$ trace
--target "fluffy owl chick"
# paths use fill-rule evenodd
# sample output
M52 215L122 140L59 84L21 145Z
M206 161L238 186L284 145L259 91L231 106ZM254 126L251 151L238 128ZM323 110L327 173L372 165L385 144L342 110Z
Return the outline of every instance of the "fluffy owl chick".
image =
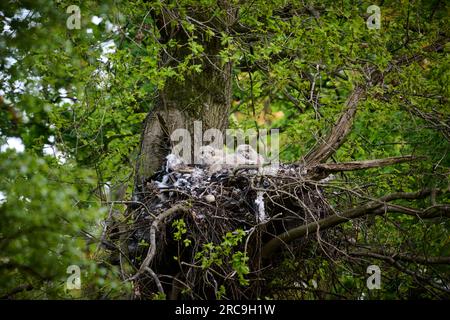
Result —
M244 164L248 165L251 164L262 165L266 162L265 161L264 157L255 151L250 145L246 144L242 144L237 147L236 152L238 164Z
M210 166L211 165L222 160L224 155L222 150L214 148L208 145L209 146L203 146L199 148L199 159L201 163L202 164Z
M215 162L210 165L209 170L210 174L220 171L224 169L230 169L235 167L239 164L238 162L237 155L235 154L221 153L223 154L219 157L215 157Z
M166 158L166 171L171 170L177 170L181 168L181 167L185 165L183 159L172 153L170 153Z

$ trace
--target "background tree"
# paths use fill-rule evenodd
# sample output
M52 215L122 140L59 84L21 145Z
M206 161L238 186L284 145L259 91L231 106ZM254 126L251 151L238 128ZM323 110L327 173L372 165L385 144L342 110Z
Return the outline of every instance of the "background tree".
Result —
M159 169L170 147L164 129L191 128L194 120L203 120L204 128L281 128L281 159L305 168L304 179L317 182L333 173L336 178L322 190L334 213L293 227L263 241L261 253L269 261L263 296L291 298L448 298L448 218L449 112L448 7L444 1L382 1L380 30L366 28L368 1L226 1L150 1L80 4L81 29L69 30L66 25L68 1L53 3L41 1L0 4L1 114L0 126L3 142L12 137L20 138L26 149L20 154L2 152L2 170L2 215L8 215L8 224L1 225L2 270L2 295L39 297L40 284L56 278L63 279L65 268L74 258L59 253L61 267L44 276L37 276L51 260L53 248L84 251L84 260L108 266L105 252L70 243L58 244L57 237L79 234L85 219L96 211L96 220L128 221L124 204L139 202L144 182ZM132 271L116 270L123 283L106 279L106 288L91 287L94 296L114 297L113 293L121 294ZM371 292L365 287L366 266L378 263L383 271L383 289ZM34 233L30 232L44 221L43 242L35 247L29 245ZM105 246L117 245L101 236L101 226L86 231ZM330 237L337 234L342 241L330 243L319 235L328 228ZM61 218L70 219L67 228L53 228ZM47 154L50 146L57 149L60 158ZM305 237L311 240L306 248L298 245ZM45 199L48 206L36 207Z

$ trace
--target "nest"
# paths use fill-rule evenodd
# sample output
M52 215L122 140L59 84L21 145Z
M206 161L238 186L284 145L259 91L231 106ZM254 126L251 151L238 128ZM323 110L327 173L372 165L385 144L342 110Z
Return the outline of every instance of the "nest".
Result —
M172 299L212 299L216 298L247 299L259 297L265 287L264 271L270 263L261 258L261 247L264 242L293 227L320 219L330 214L331 209L316 182L304 180L301 165L280 165L276 171L271 170L271 174L262 174L260 169L250 166L226 169L211 175L206 168L195 166L174 170L163 169L148 180L141 190L138 201L128 210L132 222L122 226L125 231L126 255L137 271L132 278L137 298L147 298L159 292ZM307 238L291 244L286 248L299 250L309 242Z

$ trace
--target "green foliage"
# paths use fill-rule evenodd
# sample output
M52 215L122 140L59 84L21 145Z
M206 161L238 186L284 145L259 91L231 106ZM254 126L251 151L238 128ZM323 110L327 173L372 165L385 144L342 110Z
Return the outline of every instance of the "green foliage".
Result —
M177 219L179 220L174 220L174 222L172 224L176 231L174 233L174 238L177 242L178 241L182 240L182 236L187 233L186 223L185 223L183 219ZM191 240L189 239L183 239L183 243L185 247L187 247L191 244Z
M240 284L244 286L249 284L248 280L244 278L250 271L248 265L248 257L245 252L239 251L234 251L234 248L241 243L246 233L242 229L238 229L233 232L227 232L223 237L223 241L216 245L213 243L207 243L202 246L202 250L198 251L195 256L195 259L200 260L201 266L204 269L210 268L214 265L221 266L224 262L228 260L231 254L231 265L234 271L236 271Z
M95 176L88 170L83 170L72 166L60 166L49 158L43 158L27 153L18 153L11 151L0 153L1 192L2 198L0 209L2 220L0 227L0 244L1 248L0 265L0 280L1 294L6 294L23 283L35 289L29 293L24 293L23 297L46 298L66 298L71 297L65 289L66 281L69 275L65 272L70 265L77 265L82 270L91 270L82 274L82 289L88 297L89 287L95 287L95 296L103 291L106 273L106 268L99 268L88 259L92 249L86 247L87 236L94 237L98 234L97 219L104 214L104 209L95 201L89 201L88 190L95 185ZM118 291L120 285L117 280L109 275L111 282L107 285ZM92 279L95 283L85 282L85 279ZM83 184L76 183L83 180ZM101 272L95 277L96 272Z
M20 138L26 150L22 153L1 150L0 155L0 215L0 297L23 284L31 284L32 290L19 293L18 298L66 298L71 296L64 289L68 265L80 265L83 275L82 292L72 297L125 297L132 289L118 277L120 271L106 263L87 233L99 238L101 220L105 218L105 186L129 185L124 198L130 197L135 164L145 117L153 109L160 90L170 81L184 82L190 76L201 73L212 56L220 57L217 69L233 62L233 90L230 126L234 128L280 128L281 160L288 162L300 160L329 130L342 111L349 94L356 85L366 80L363 67L368 64L385 73L393 58L418 52L449 32L448 3L432 1L379 1L382 17L381 30L366 30L367 8L373 1L229 1L231 8L239 8L238 20L225 27L217 27L232 16L219 0L154 1L0 1L0 145L4 146L10 137ZM360 103L351 134L334 156L335 161L365 160L410 154L426 156L424 161L338 175L349 188L377 197L391 192L448 187L450 162L448 136L450 63L448 43L440 53L427 53L426 58L386 73L380 85L370 89L365 100ZM323 291L354 298L401 298L416 290L413 277L386 265L386 278L395 279L377 295L364 290L365 270L337 264L315 257L316 252L311 248L310 260L300 263L288 260L280 267L302 277L310 288L313 275ZM435 223L397 215L389 218L390 224L378 217L355 236L355 240L401 248L413 243L418 252L449 256L448 223ZM196 257L204 269L229 262L243 285L247 284L248 256L235 248L242 243L244 231L226 234L220 244L206 243ZM79 4L81 12L81 29L68 30L66 7ZM184 220L173 221L174 239L192 248ZM159 29L157 17L168 10L177 13ZM352 233L359 225L349 221L342 229ZM350 207L356 204L343 198L335 206ZM427 200L418 200L411 203L418 208L428 207ZM163 40L162 30L170 30L176 36ZM448 196L436 195L438 203L449 203ZM164 64L161 58L175 53L179 55ZM211 56L207 46L217 46L218 50ZM327 282L344 284L335 288L326 287ZM218 298L225 296L225 287L219 287ZM43 150L57 150L56 158ZM94 16L102 19L97 25L91 21ZM408 232L401 232L392 225L398 225ZM434 297L421 292L418 297ZM273 281L278 285L284 281L278 278Z

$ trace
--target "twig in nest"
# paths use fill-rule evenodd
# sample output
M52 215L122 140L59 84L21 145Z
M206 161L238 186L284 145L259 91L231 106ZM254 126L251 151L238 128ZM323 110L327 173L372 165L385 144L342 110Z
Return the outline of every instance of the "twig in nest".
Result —
M160 281L158 277L155 273L150 267L146 267L145 270L149 272L153 278L155 282L160 293L164 294L164 290Z
M137 273L132 277L128 280L133 280L137 279L140 275L146 271L149 271L149 266L156 253L156 232L158 229L160 223L166 218L176 213L180 212L184 213L188 213L190 211L183 205L180 204L170 208L156 217L151 226L150 231L150 247L147 253L147 255L140 267ZM154 273L150 272L153 276ZM158 281L157 284L158 286Z

